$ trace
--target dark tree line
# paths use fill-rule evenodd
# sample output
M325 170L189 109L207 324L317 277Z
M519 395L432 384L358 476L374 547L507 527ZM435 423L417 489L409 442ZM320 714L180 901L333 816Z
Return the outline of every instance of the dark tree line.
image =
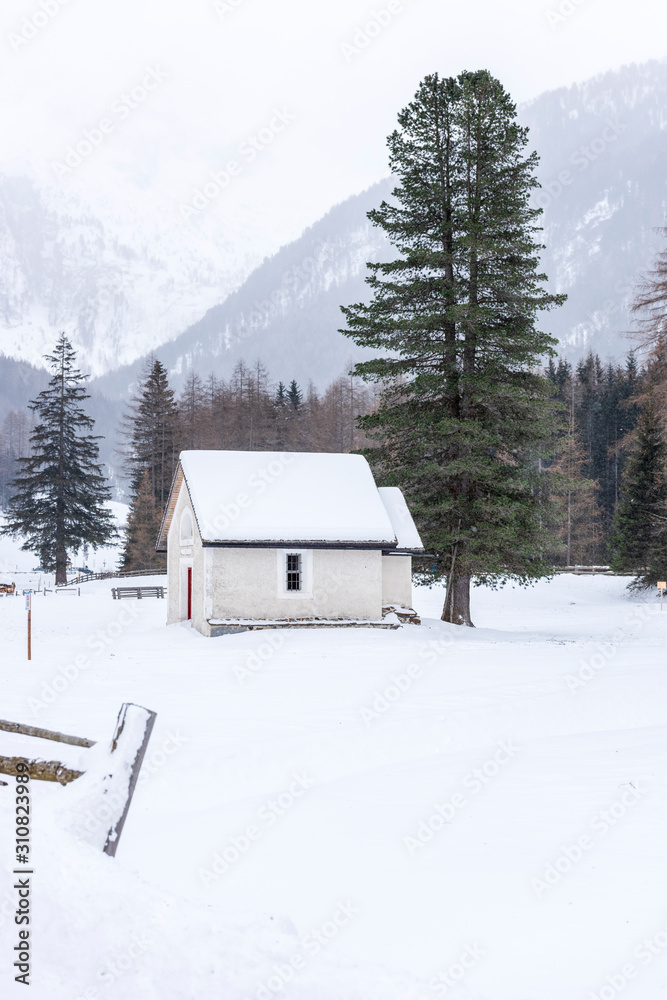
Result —
M251 366L239 360L228 380L191 373L178 397L170 385L167 371L159 360L152 357L147 363L124 416L121 427L123 465L130 489L130 511L123 562L124 570L163 568L166 558L153 550L181 450L209 450L346 452L362 447L367 440L357 425L358 415L368 413L374 405L374 394L356 378L341 375L320 394L311 383L304 389L295 382L273 384L261 360Z
M567 361L550 362L547 371L566 416L559 456L551 467L566 477L561 494L561 517L555 531L561 542L561 561L566 546L574 562L608 562L616 571L633 575L632 587L647 588L667 578L667 249L659 253L655 267L642 281L633 308L637 321L636 350L630 353L624 365L602 364L595 354L583 359L574 369ZM643 359L641 367L636 360L637 352Z
M645 375L638 367L634 353L630 353L625 364L603 364L597 355L590 354L575 366L563 359L550 360L545 373L556 389L556 398L561 405L564 418L560 439L560 449L550 467L568 480L560 487L561 505L560 523L555 527L555 535L562 543L560 550L555 552L556 561L570 565L606 563L610 557L610 543L614 514L620 498L622 478L638 415L638 401Z
M157 358L150 358L133 392L120 425L122 470L128 485L130 508L122 566L126 570L164 568L164 556L155 554L156 538L181 450L203 449L349 452L364 445L367 439L357 426L357 417L373 408L374 394L353 377L341 375L321 393L311 384L303 388L295 382L273 384L260 360L251 367L240 360L227 380L190 374L180 395L171 387L167 370ZM7 513L7 533L27 536L27 546L39 554L43 566L57 568L58 583L65 579L67 553L81 544L95 547L114 537L110 518L104 505L110 494L98 463L97 438L89 433L94 423L81 407L88 398L70 343L62 336L49 360L54 371L50 384L26 410L11 410L0 429L0 508Z
M647 359L637 398L639 413L625 472L621 480L620 495L613 526L610 546L612 563L616 570L634 573L633 587L650 587L667 577L667 248L658 255L655 267L643 280L633 308L637 319L639 344Z

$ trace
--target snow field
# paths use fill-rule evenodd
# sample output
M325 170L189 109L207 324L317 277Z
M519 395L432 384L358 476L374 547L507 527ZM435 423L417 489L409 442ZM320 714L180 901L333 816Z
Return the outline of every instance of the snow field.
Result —
M143 1000L149 998L412 1000L441 996L462 1000L613 1000L614 996L658 1000L667 990L667 920L662 873L667 816L664 651L667 616L653 596L628 597L623 578L561 576L532 588L473 591L474 631L440 623L443 589L416 589L415 606L425 623L392 631L356 629L253 632L208 640L184 625L165 627L166 601L111 601L112 580L84 584L79 598L39 594L33 601L33 661L26 662L23 599L0 598L4 666L0 716L100 740L92 751L49 743L44 751L89 773L65 788L36 781L32 784L34 996L40 1000ZM158 712L146 759L115 861L104 856L97 845L108 815L97 794L104 752L123 701L132 701ZM15 893L11 888L13 789L0 787L0 979L10 983ZM0 754L17 738L0 733Z

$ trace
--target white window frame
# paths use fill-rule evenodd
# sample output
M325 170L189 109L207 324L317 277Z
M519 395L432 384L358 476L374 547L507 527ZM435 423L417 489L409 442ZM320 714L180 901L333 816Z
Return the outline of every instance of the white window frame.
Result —
M277 596L281 599L312 599L313 592L312 549L277 549ZM287 555L299 555L301 559L301 590L287 590Z

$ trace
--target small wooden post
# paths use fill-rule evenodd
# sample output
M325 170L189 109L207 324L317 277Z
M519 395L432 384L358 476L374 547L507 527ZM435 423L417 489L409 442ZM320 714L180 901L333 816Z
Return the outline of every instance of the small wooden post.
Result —
M124 767L127 772L128 782L123 809L119 817L111 824L103 850L111 857L115 856L120 836L125 823L156 716L155 712L131 703L124 703L121 708L111 746L111 758L114 763L114 776Z
M663 609L663 593L666 588L667 590L667 582L657 582L657 586L660 591L660 595L661 605L660 604L661 612Z
M29 590L26 595L27 623L27 659L31 661L31 591Z

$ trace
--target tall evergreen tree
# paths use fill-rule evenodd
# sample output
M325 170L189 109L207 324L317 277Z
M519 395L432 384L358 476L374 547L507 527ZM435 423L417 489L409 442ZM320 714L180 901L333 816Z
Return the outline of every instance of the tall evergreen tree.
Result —
M89 397L82 383L86 378L75 366L76 355L68 339L62 334L56 344L53 354L46 357L53 373L48 386L28 405L37 416L37 423L30 436L31 455L18 459L19 470L12 484L12 494L7 507L7 521L2 533L26 536L21 548L38 554L44 569L55 570L57 584L65 583L68 552L86 545L94 549L111 541L117 535L112 515L105 503L111 498L107 482L98 462L100 438L89 433L95 423L84 411L81 404Z
M289 402L295 410L298 410L301 406L303 402L303 395L295 379L293 379L290 384L286 394Z
M548 572L546 527L554 519L548 496L548 474L540 472L535 451L550 435L555 411L549 380L536 371L541 357L552 351L555 340L535 327L537 312L562 303L564 296L549 295L542 287L545 276L539 273L538 210L530 207L538 156L524 154L529 134L516 123L516 108L501 84L486 71L462 73L457 79L426 76L410 105L398 115L399 129L389 137L390 167L399 180L391 201L368 214L372 222L383 229L399 254L391 262L369 264L373 301L344 308L348 334L358 345L383 350L382 356L356 366L355 373L382 386L379 408L362 422L381 444L370 456L385 483L403 485L427 546L440 554L435 575L448 580L443 620L470 625L470 578L492 582L509 577L525 582Z
M621 497L615 514L612 539L612 567L618 572L630 572L636 575L632 586L641 588L655 585L658 579L664 579L667 571L667 449L662 425L653 394L649 393L639 417L635 444L621 482Z
M125 456L127 476L130 480L132 497L137 497L144 471L148 471L151 487L161 512L166 504L178 458L179 428L178 412L174 392L169 386L168 373L159 360L151 358L144 369L138 386L131 400L129 412L124 415L123 426L127 443Z
M138 492L132 503L128 518L122 564L122 570L156 570L166 568L166 555L155 552L155 547L160 527L162 514L154 495L148 470L143 473Z

